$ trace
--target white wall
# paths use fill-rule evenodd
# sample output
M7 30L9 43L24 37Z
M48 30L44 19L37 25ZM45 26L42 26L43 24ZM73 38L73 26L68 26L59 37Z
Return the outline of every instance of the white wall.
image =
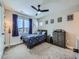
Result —
M4 12L3 14L4 10L3 6L4 5L0 6L0 59L2 59L4 48L4 35L1 34L4 33L3 25L4 17ZM2 4L2 0L0 0L1 5Z
M66 31L66 36L67 44L66 42L67 47L73 49L75 47L76 43L76 37L79 36L79 10L78 12L79 8L74 9L76 8L71 8L73 9L68 9L58 13L49 14L48 16L41 19L39 19L43 22L43 26L41 27L40 28L40 29L44 29L48 30L48 35L54 33L52 32L56 29L62 29ZM72 21L67 21L67 15L71 15L69 14L74 14L74 20ZM58 17L62 17L63 19L61 23L58 23L57 20ZM52 24L50 23L50 19L54 19L54 24ZM45 21L48 20L48 24L46 26Z
M38 28L38 23L37 19L34 18L33 21L33 26L32 24L33 29L33 33L37 32Z

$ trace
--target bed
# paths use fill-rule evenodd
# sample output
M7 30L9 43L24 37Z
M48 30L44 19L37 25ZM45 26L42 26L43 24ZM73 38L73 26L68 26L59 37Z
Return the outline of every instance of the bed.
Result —
M43 42L45 42L45 40L47 36L47 30L38 30L38 32L36 33L31 34L23 33L21 37L21 41L22 39L23 41L27 46L27 48L31 48L30 49L34 47L34 46Z

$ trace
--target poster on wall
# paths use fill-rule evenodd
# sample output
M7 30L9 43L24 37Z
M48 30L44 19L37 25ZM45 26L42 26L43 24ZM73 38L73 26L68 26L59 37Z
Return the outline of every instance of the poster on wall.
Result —
M51 19L50 22L51 24L54 23L54 19Z
M59 17L58 19L58 23L61 22L62 22L62 17Z
M48 21L46 19L45 24L48 24Z
M72 21L74 17L73 14L67 16L67 21Z

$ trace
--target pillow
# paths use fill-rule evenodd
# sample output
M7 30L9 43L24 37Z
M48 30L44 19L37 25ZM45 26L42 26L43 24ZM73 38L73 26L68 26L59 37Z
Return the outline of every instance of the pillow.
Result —
M41 30L40 32L39 30L39 34L42 34Z
M40 34L39 30L37 33L38 34Z
M42 32L42 35L45 35L45 32Z
M42 32L40 31L38 31L37 34L42 34Z

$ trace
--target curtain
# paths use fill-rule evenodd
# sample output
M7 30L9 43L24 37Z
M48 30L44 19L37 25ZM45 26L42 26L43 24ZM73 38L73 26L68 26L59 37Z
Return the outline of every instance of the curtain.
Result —
M13 14L13 27L12 32L12 36L19 36L18 29L17 21L18 17L16 14Z
M32 19L29 19L29 34L32 34Z

